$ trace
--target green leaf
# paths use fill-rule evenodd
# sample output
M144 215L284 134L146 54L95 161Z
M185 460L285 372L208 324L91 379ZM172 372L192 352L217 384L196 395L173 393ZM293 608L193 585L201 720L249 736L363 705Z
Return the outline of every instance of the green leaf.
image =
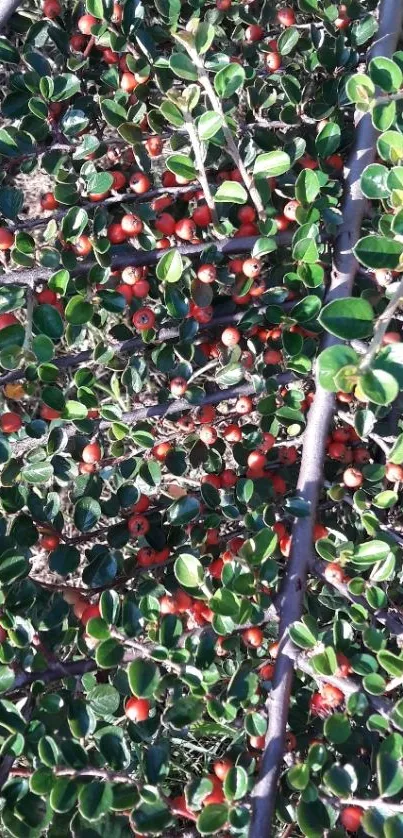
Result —
M103 0L86 0L86 6L87 12L97 18L102 20L104 16L104 11Z
M291 26L282 31L279 38L278 37L277 46L278 52L283 56L291 53L297 44L299 39L300 35L296 27Z
M299 791L303 791L307 786L309 782L310 776L310 772L308 764L297 763L287 770L287 782L291 788Z
M305 649L314 648L318 639L318 630L315 621L308 614L299 621L293 623L289 630L289 633L292 640L298 647Z
M323 651L311 657L310 660L315 671L320 674L325 676L328 675L334 675L337 669L337 660L335 652L332 647L328 647Z
M83 325L91 319L93 315L93 307L91 303L87 301L80 295L74 295L69 301L65 310L65 314L67 321L73 325Z
M217 94L221 99L231 98L243 85L246 77L245 71L242 66L236 63L230 63L219 70L214 79L214 87Z
M160 674L156 664L148 660L139 658L130 663L127 671L130 688L133 694L139 698L149 698L153 696L160 680Z
M164 117L168 122L176 127L182 127L184 124L184 117L182 113L178 107L172 102L166 99L160 106L160 110Z
M189 523L197 518L200 512L200 506L198 500L194 497L187 495L174 502L169 508L167 513L167 517L170 523L176 526L181 526Z
M188 56L182 53L175 53L170 57L169 64L170 68L175 75L182 79L189 81L198 81L198 72L194 64Z
M226 825L228 818L228 807L224 804L210 804L205 806L198 818L196 824L196 828L201 835L210 835L218 832Z
M78 787L76 782L66 777L56 777L53 786L50 796L50 804L53 810L58 813L64 813L70 811L76 803L78 794Z
M120 702L120 697L116 688L109 684L99 684L90 690L87 697L94 712L102 718L108 716L115 714L118 709Z
M66 576L75 571L79 565L80 561L80 553L75 547L68 545L60 545L49 555L49 569L53 572L60 574L58 575Z
M36 330L40 333L45 335L53 340L58 341L62 337L64 330L63 321L59 312L52 306L48 304L41 304L35 308L33 316L33 323Z
M351 729L349 720L347 716L341 713L334 713L329 717L327 718L324 724L324 733L327 739L334 744L341 744L347 741L351 734Z
M347 298L337 299L324 306L318 318L321 325L330 333L342 339L357 339L367 337L372 334L373 323L374 319L374 313L372 308L368 301L362 298L346 297Z
M342 798L347 797L353 793L357 787L357 778L355 770L353 766L348 764L344 766L334 763L325 773L323 779L327 787L336 795Z
M353 75L347 80L346 89L346 93L351 102L358 104L367 104L375 97L375 86L371 79L366 75L358 73Z
M193 162L189 156L182 154L175 154L168 157L165 162L167 168L176 175L191 181L197 177L197 171Z
M338 388L335 382L335 377L340 370L347 366L354 366L358 360L358 355L351 347L342 345L337 345L328 348L319 354L317 363L318 365L318 372L320 385L326 390L330 392L337 392Z
M53 466L48 462L39 462L26 465L21 470L21 478L27 482L34 485L39 485L50 481L53 476Z
M383 797L390 797L399 793L403 787L403 769L399 762L390 754L386 752L382 752L378 754L376 764L377 779L380 795Z
M403 160L403 136L397 131L390 130L382 133L378 139L377 146L378 153L382 159L389 163L394 165L402 160Z
M394 677L401 677L403 674L403 658L385 649L383 649L378 653L377 658L379 663L388 673L390 675Z
M248 776L244 768L240 766L233 766L228 772L224 781L224 793L227 800L239 800L246 795L248 788Z
M328 811L320 799L315 799L314 802L305 802L302 797L296 809L297 822L302 834L308 838L323 838L325 832L331 825Z
M204 704L202 700L198 699L193 696L189 695L176 700L174 704L167 709L164 716L166 722L176 729L180 729L193 724L201 718L204 708Z
M362 174L360 183L363 194L370 199L377 199L386 198L390 195L390 190L387 185L387 179L389 171L386 167L378 163L374 163L366 167Z
M5 63L9 63L18 64L20 61L20 53L16 48L8 39L1 35L0 40L0 62Z
M171 824L173 819L170 810L163 801L158 800L150 803L146 802L142 802L140 806L132 811L131 818L136 828L141 834L154 835L166 834L167 829Z
M276 534L270 527L266 527L258 532L251 538L244 542L240 550L240 556L251 564L256 565L260 564L273 553L276 548L278 539Z
M374 403L380 405L386 405L392 403L399 393L399 385L395 378L389 373L380 369L368 370L365 374L360 377L359 382L361 388L364 394Z
M341 130L338 124L329 122L320 131L315 140L315 147L319 157L325 158L336 152L340 144L341 138Z
M89 822L95 822L101 819L111 809L113 800L112 788L109 783L94 779L91 783L81 787L78 798L78 809L82 817Z
M124 653L124 648L122 644L113 638L108 639L103 641L97 646L95 656L96 662L99 667L103 669L108 669L116 667L121 663Z
M213 111L207 111L200 116L197 120L197 129L199 136L202 141L207 141L217 134L217 132L223 127L223 117Z
M195 47L198 54L199 55L206 53L212 44L215 36L215 29L213 25L207 22L199 22L196 29L195 38Z
M178 282L182 275L184 266L181 254L178 249L169 249L160 259L156 268L156 274L158 279L162 282L174 283Z
M302 204L312 204L315 200L320 190L320 186L318 178L315 172L310 169L303 169L298 176L295 186L295 195L297 200Z
M291 161L288 154L280 150L276 150L259 155L255 160L253 172L254 177L259 178L275 177L286 173L291 167Z
M374 84L380 87L384 92L391 93L398 91L402 85L403 81L403 75L399 66L391 58L381 57L374 58L369 62L368 69L369 76Z
M102 115L108 124L109 125L118 129L121 124L127 121L127 112L121 104L111 99L103 99L100 104L101 111Z
M100 504L96 500L88 496L79 499L74 508L74 524L80 532L87 532L93 529L100 519L102 512Z
M15 220L17 216L22 210L24 202L24 194L22 190L10 187L0 187L0 213L6 218L13 220Z
M223 181L218 188L214 197L215 202L239 204L243 204L246 203L248 196L244 187L239 183L232 181Z
M352 561L355 565L361 568L369 567L378 562L386 559L390 551L390 546L385 542L378 540L373 540L358 545L354 550Z
M398 435L394 443L389 452L388 458L388 462L395 464L399 464L399 465L403 463L403 433Z
M202 564L194 555L185 553L176 558L174 568L175 576L179 583L185 587L192 588L197 588L204 582L204 570Z

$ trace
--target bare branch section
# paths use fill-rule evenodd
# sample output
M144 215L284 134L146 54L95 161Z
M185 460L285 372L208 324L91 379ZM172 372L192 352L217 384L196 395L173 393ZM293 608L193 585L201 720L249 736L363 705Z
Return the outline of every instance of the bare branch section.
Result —
M5 27L11 15L15 12L17 8L20 4L20 0L1 0L0 7L0 31Z
M280 643L273 681L273 687L268 700L268 728L259 781L254 790L254 807L250 838L268 838L273 834L271 824L274 816L278 782L284 750L287 719L294 669L295 652L288 634L289 626L301 617L307 574L312 558L313 531L321 483L327 433L334 410L334 395L321 388L317 380L315 399L309 412L303 447L297 492L310 507L309 517L297 519L292 531L292 547L280 599L281 612L279 634ZM375 160L377 132L372 123L370 114L364 114L358 122L355 141L347 163L342 225L335 243L331 282L326 302L350 296L357 269L357 263L352 250L359 237L366 201L360 189L360 178L365 167ZM402 0L381 0L379 8L379 24L378 37L369 52L368 60L380 56L391 56L395 50L402 21ZM340 342L328 334L323 341L323 348L327 348Z

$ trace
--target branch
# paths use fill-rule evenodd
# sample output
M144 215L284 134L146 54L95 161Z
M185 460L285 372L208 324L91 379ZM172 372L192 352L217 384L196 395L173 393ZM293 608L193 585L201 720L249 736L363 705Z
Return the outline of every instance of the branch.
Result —
M203 158L202 149L194 122L191 113L187 111L184 115L185 123L194 155L200 183L202 188L207 205L211 213L213 224L215 228L219 228L219 221L214 200L207 177Z
M217 251L225 255L232 255L247 252L251 252L259 236L250 236L252 237L228 238L218 241L204 241L199 244L182 245L171 249L177 251L182 255L194 258L202 254L206 247L214 246ZM156 264L162 256L169 252L169 249L162 250L142 251L126 245L111 248L111 270L119 269L128 266L151 266ZM4 285L13 285L34 286L38 283L42 283L46 281L56 272L57 268L52 269L41 267L16 271L0 275L0 287ZM94 260L83 260L70 272L74 276L84 274L97 264ZM293 233L285 232L276 235L277 245L288 246L291 242Z
M325 571L327 566L327 562L317 559L312 563L311 570L327 584L334 588L342 596L352 602L362 606L373 615L376 620L387 628L389 632L395 636L401 636L403 633L403 613L400 620L397 611L393 614L389 609L378 609L374 611L370 608L368 601L362 596L352 594L345 583L326 578Z
M362 809L370 809L375 808L386 811L389 814L403 812L403 804L395 803L391 803L387 800L381 797L373 799L347 798L331 797L333 796L327 795L321 795L321 799L325 802L339 809L344 806L351 806L358 807Z
M168 402L141 407L122 415L118 421L128 424L133 424L148 418L165 416L179 413L185 410L196 409L206 404L210 405L247 395L256 395L254 384L244 384L236 387L216 391L207 395L196 404L189 403L186 399L174 399ZM28 437L16 442L13 446L13 457L19 457L40 445L45 444L45 440L32 439ZM116 419L109 420L94 420L94 427L105 431ZM279 382L286 383L293 379L288 373L276 377ZM72 424L64 430L69 438L76 433L76 426Z
M101 206L112 206L116 204L133 203L142 203L150 201L154 198L162 195L171 194L175 196L189 192L192 189L193 183L185 186L165 187L158 187L140 195L132 192L126 193L116 193L98 202L88 201L84 201L79 208L93 210ZM39 218L28 219L22 222L18 221L14 224L17 230L32 229L36 227L45 226L52 220L57 221L61 220L70 211L71 207L67 207L56 211L50 215ZM48 150L60 147L60 143L50 146ZM197 188L197 182L193 185ZM72 150L76 149L75 145Z
M225 115L220 100L216 94L205 68L196 52L191 51L190 56L196 65L198 72L199 81L204 89L214 111L222 117L222 128L227 145L227 150L239 172L252 201L257 211L260 220L264 221L266 218L266 214L262 200L254 182L253 178L248 172L240 155L238 148L231 130L227 124Z
M271 823L274 815L278 782L284 750L286 728L294 667L293 645L287 631L292 623L300 619L308 570L312 557L313 532L321 483L328 427L334 412L334 395L324 390L317 381L315 398L309 413L305 433L297 491L310 507L309 517L297 519L293 527L291 556L287 564L281 595L281 613L279 635L279 652L276 663L272 689L267 703L269 722L259 780L253 792L254 806L250 838L268 838L272 833ZM367 202L360 189L360 178L365 167L375 160L377 132L372 123L370 114L365 114L359 119L355 141L346 167L345 196L343 211L343 222L335 242L331 282L326 302L345 297L351 293L358 264L352 250L360 235L361 224ZM378 37L369 52L368 60L378 56L391 56L395 50L402 19L402 5L400 0L380 0ZM340 341L327 333L323 342L323 348L331 347Z
M239 323L244 316L245 312L241 311L230 313L226 313L233 304L224 303L216 306L214 310L216 314L207 324L200 324L199 334L211 330L218 326ZM52 360L52 364L61 369L66 369L76 367L93 360L93 350L84 350L84 351L63 356ZM142 338L135 337L121 342L114 342L109 338L109 347L114 349L116 355L128 354L136 350L146 348ZM153 344L177 339L181 333L179 327L163 326L157 333ZM26 368L9 371L0 377L0 386L26 377ZM260 306L251 310L263 315L266 310L266 306Z
M12 14L16 11L17 8L20 4L21 0L1 0L0 13L0 30L4 28Z
M403 294L403 278L398 283L396 289L383 313L381 314L376 323L372 340L359 366L359 371L364 372L369 369L372 361L382 344L383 339L390 321L393 317L401 301Z

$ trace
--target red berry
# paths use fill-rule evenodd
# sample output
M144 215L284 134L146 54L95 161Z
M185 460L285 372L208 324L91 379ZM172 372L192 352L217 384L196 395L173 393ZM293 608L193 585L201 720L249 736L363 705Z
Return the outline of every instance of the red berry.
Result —
M0 227L0 251L4 251L11 248L14 242L14 235L11 231L4 227Z
M125 707L125 714L128 719L133 722L142 722L146 720L149 716L150 706L150 702L146 699L132 697L127 700Z
M79 30L82 34L87 35L91 35L91 28L100 22L93 15L87 14L80 17L77 24Z
M8 412L0 415L0 427L3 432L4 433L8 434L17 432L22 426L22 422L21 417L16 413L12 412Z
M138 172L132 175L129 182L131 190L137 194L143 194L151 189L151 181L144 173Z
M270 71L275 72L279 69L282 63L282 59L279 53L276 52L266 53L265 62L266 66Z
M102 456L101 446L97 443L88 443L84 448L81 455L82 461L88 464L98 463Z
M125 214L121 220L120 224L123 231L126 235L131 236L138 236L142 232L143 228L143 223L139 217L133 214Z
M155 316L153 311L149 308L143 307L138 310L133 316L132 320L133 324L138 331L145 331L153 328L155 324Z
M364 813L363 809L357 806L346 806L342 811L340 815L340 821L342 825L347 831L352 832L356 832L359 830Z
M185 218L178 221L175 225L175 234L180 238L186 241L190 241L195 236L196 232L196 226L194 222L190 219Z
M100 609L98 604L94 604L92 605L88 605L83 611L80 619L83 624L86 625L90 619L99 618L100 616Z
M262 645L264 635L262 630L258 627L254 627L244 630L242 633L242 638L246 644L256 648Z
M119 244L125 242L127 238L127 235L123 229L120 223L113 223L108 226L107 231L107 236L109 240L113 244Z
M346 469L343 475L343 481L345 486L349 488L358 488L362 485L363 481L363 476L361 472L357 469L353 467L349 467L351 468Z
M43 10L44 16L50 19L53 19L57 17L61 14L61 6L58 0L46 0L43 4Z
M277 11L277 19L280 24L286 27L292 26L296 22L295 14L292 8L288 7L285 7Z

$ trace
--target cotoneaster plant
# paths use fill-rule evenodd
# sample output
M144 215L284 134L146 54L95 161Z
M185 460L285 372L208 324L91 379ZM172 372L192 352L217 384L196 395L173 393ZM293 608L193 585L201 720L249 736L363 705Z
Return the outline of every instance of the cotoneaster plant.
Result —
M149 0L86 0L78 5L62 0L4 0L0 7L1 126L0 243L0 834L17 838L111 838L216 835L220 838L342 838L349 835L399 838L403 829L403 658L401 650L403 425L402 416L403 94L402 9L399 0L264 2Z

